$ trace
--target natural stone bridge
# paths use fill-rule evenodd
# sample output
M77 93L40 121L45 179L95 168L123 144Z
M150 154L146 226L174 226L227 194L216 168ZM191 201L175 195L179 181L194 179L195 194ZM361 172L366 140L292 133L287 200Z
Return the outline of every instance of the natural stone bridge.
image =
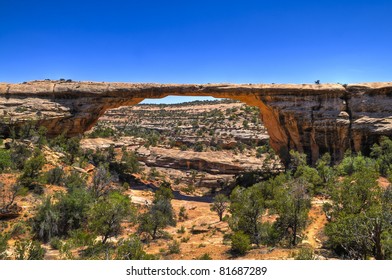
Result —
M368 153L371 145L382 135L392 136L392 83L371 83L344 85L336 84L295 84L205 84L201 85L189 84L151 84L59 81L35 81L21 84L12 84L0 83L0 133L6 134L10 126L18 126L28 120L36 120L38 125L47 126L49 135L55 135L65 132L69 135L77 135L89 130L106 110L117 107L134 105L146 98L162 98L169 95L188 96L208 96L235 99L260 108L261 118L268 131L272 148L285 160L291 148L306 153L313 162L323 153L328 152L338 161L347 149Z

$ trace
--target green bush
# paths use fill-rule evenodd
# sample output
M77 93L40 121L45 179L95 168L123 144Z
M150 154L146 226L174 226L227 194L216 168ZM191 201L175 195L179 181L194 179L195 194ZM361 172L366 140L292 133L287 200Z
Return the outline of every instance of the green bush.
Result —
M10 150L2 149L0 149L0 173L7 169L8 168L10 168L12 163L11 158L11 154Z
M89 138L108 138L116 135L116 130L112 129L113 128L103 126L101 125L97 125L96 127L95 125L93 132L89 134L88 135Z
M188 219L188 215L186 211L186 209L183 205L182 207L181 205L178 217L179 221L184 221Z
M246 189L239 186L235 188L230 196L230 200L231 202L230 207L231 217L229 221L229 225L231 229L235 232L239 232L243 234L247 235L251 242L259 245L261 241L260 239L261 235L261 223L260 219L265 212L265 202L260 189L256 185Z
M41 152L37 149L36 149L33 156L26 162L23 168L23 172L19 178L18 180L22 186L31 189L38 185L38 180L40 173L41 175L41 170L45 163L45 158Z
M59 186L63 185L64 181L64 172L62 168L60 167L56 167L46 172L45 176L45 180L47 184L55 185L59 185Z
M27 227L25 223L21 221L13 225L11 232L11 236L14 238L16 238L25 233L26 233L27 229Z
M189 148L187 146L183 144L183 145L180 146L180 150L183 151L185 151Z
M168 253L171 254L176 254L180 253L181 249L180 248L180 243L178 241L174 241L168 244Z
M349 152L347 152L344 157L340 164L337 167L338 173L343 176L351 175L356 172L360 172L361 171L370 169L372 170L376 170L376 165L375 161L362 155L361 153L354 155Z
M314 252L312 248L304 247L306 248L301 248L295 256L294 259L297 260L314 260L315 258Z
M177 233L180 234L184 234L185 232L185 227L182 225L180 229L177 230Z
M151 260L155 259L155 256L146 253L143 248L143 244L140 240L138 236L134 235L132 235L127 239L123 239L119 240L117 244L117 248L115 258L117 260Z
M211 256L207 253L204 253L204 254L198 257L197 260L212 260Z
M12 165L11 163L12 168L18 170L22 170L27 162L28 158L30 158L32 154L32 152L27 146L27 145L20 143L16 142L11 145L10 154L11 152L11 159Z
M43 260L44 258L45 253L45 249L41 247L40 243L37 241L26 240L22 241L17 241L15 244L15 259L20 260Z
M89 232L84 230L83 228L78 228L80 229L73 230L68 233L69 237L69 240L71 244L77 247L88 246L92 246L96 237L95 235Z
M88 212L92 198L90 194L84 189L77 189L64 193L58 193L53 201L48 196L39 207L36 215L32 220L32 231L39 240L46 242L57 236L67 236L70 231L80 228L86 224L88 215Z
M232 253L236 254L243 255L251 248L250 239L248 235L243 233L242 231L238 231L233 234L231 238L231 247Z
M4 260L8 258L7 250L8 248L8 241L10 238L10 236L6 234L0 233L0 260Z
M50 245L53 249L58 250L60 249L62 244L61 240L57 237L55 237L50 240Z
M205 149L205 145L203 143L199 142L198 142L194 145L193 150L196 152L203 152Z
M376 161L377 167L381 175L386 177L392 175L392 140L385 136L381 138L380 145L376 144L372 147L371 155Z
M124 166L125 171L131 173L136 173L140 172L141 168L140 169L140 164L135 153L134 152L130 152L124 151L121 160L121 162Z
M58 201L54 206L58 214L57 228L59 236L67 236L70 231L81 228L87 223L88 217L88 213L91 204L93 200L90 193L85 189L74 189L65 193L58 193L54 198Z
M50 197L47 197L39 207L37 213L32 221L32 231L39 240L46 242L52 239L52 237L58 236L59 232L58 227L59 216L60 214L53 203Z
M78 172L76 171L72 171L69 175L65 177L64 182L64 186L68 188L69 190L78 189L82 189L87 187L87 183L85 178Z
M328 245L344 258L355 259L366 259L373 257L380 260L385 259L390 259L392 255L392 226L391 222L392 212L392 187L384 189L379 187L377 181L379 174L373 170L369 169L365 169L346 177L336 185L331 193L332 204L328 209L331 221L325 226L325 232L328 237Z

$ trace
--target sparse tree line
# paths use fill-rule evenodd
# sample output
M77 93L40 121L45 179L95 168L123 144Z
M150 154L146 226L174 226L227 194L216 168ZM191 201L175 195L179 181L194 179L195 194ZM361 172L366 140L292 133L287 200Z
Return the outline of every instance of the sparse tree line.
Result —
M246 130L251 129L260 130L259 108L244 105L240 108L229 108L224 111L218 109L214 109L204 112L196 112L191 115L183 115L183 111L176 111L161 109L157 111L145 110L138 110L130 115L127 120L120 122L99 122L88 136L92 138L103 137L111 137L116 138L122 136L131 136L144 139L144 147L162 145L167 145L171 147L177 146L182 150L192 150L198 152L202 152L207 150L222 150L223 144L223 139L229 139L235 137L229 133L222 130L232 127L225 122L226 116L230 123L234 122L237 129L242 128ZM237 152L243 152L245 148L254 149L259 145L258 140L255 138L252 144L239 141L235 147L226 147L226 149L233 149ZM182 142L183 136L194 136L199 138L193 143ZM146 120L156 120L153 126L144 125L140 122L141 119ZM169 129L157 129L153 127L155 126L171 128ZM226 103L225 101L211 102L214 104ZM259 158L261 153L258 153Z

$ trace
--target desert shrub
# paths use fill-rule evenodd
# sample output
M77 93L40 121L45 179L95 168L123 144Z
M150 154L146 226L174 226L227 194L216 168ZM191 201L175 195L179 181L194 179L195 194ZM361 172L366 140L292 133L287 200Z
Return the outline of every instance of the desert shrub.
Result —
M11 167L12 163L11 158L11 154L10 150L2 149L0 149L0 173L7 169Z
M60 249L62 244L61 240L57 237L55 237L50 240L50 245L53 249L58 250Z
M242 255L246 253L251 247L250 240L249 236L241 231L236 231L231 237L231 250L233 254L237 254Z
M381 175L386 177L392 175L392 140L387 137L382 137L379 145L375 144L372 148L371 155L376 161L377 168Z
M68 188L70 190L77 189L86 188L87 184L86 180L83 175L76 171L71 171L71 172L69 175L65 177L64 182L64 186Z
M178 217L179 221L184 221L188 219L188 215L186 211L186 209L183 205L182 207L181 205Z
M196 152L203 152L205 149L205 145L203 143L199 142L198 142L194 145L193 150Z
M154 180L160 176L159 170L158 172L155 167L152 167L150 170L149 175L148 175L150 179Z
M56 167L52 169L48 170L44 176L47 184L56 185L63 185L64 181L64 172L62 168L60 167Z
M32 231L38 239L47 242L53 237L57 236L59 232L58 229L59 213L52 202L51 198L47 197L39 207L37 213L32 221Z
M183 144L183 145L180 146L180 150L183 151L185 151L189 148L187 146Z
M26 187L32 190L35 186L39 185L38 180L42 168L45 163L45 158L41 152L37 149L36 149L32 158L28 159L25 164L23 168L23 171L21 175L18 179L19 183L24 187Z
M25 222L20 221L13 225L11 232L11 236L14 238L18 238L21 235L25 233L26 233L27 229L27 224L26 226Z
M257 147L256 150L256 156L257 158L261 158L261 157L263 154L268 152L268 147L266 146L260 146L262 147Z
M41 247L40 243L38 241L24 240L22 241L17 241L15 244L15 259L18 260L43 260L44 258L45 253L45 249Z
M205 253L204 254L198 257L197 260L212 260L212 257L209 255L211 254Z
M111 259L113 254L113 250L114 248L112 244L110 243L95 242L89 246L81 251L80 255L82 259L93 260L104 260Z
M153 146L153 147L157 146L158 143L160 139L160 135L159 132L155 131L149 131L151 132L147 135L146 140L145 146L148 147Z
M41 126L38 128L37 135L38 137L36 142L37 146L41 149L42 147L48 143L47 140L46 136L47 134L47 128L43 126Z
M297 151L291 150L289 154L290 156L289 170L291 170L294 174L300 166L306 166L307 160L306 155Z
M181 249L180 248L180 243L178 241L174 241L168 244L168 253L171 254L176 254L180 253Z
M115 257L115 259L120 260L150 260L155 259L155 256L146 253L143 248L143 244L137 235L133 235L126 239L122 239L118 241L117 246Z
M36 131L36 122L32 121L26 121L28 122L24 122L22 126L19 127L19 129L17 129L17 135L20 140L23 140L28 139L34 135ZM25 109L22 107L17 108L22 111Z
M316 169L306 165L300 165L302 166L298 166L296 171L294 175L292 176L295 178L299 178L307 182L307 190L311 195L323 193L323 182Z
M75 189L66 193L57 193L54 200L48 197L47 197L39 207L36 215L32 221L32 231L39 240L46 242L57 236L67 236L70 231L80 228L85 225L87 220L89 207L92 199L89 193L84 189Z
M58 214L57 227L59 236L67 236L70 231L81 228L85 225L88 219L88 212L93 199L90 194L86 189L74 189L66 193L58 193L55 197L57 202L54 206L55 210Z
M246 120L244 120L243 123L243 128L245 129L249 129L249 122Z
M181 240L182 243L187 243L190 239L190 237L188 236L184 237L182 237Z
M76 137L74 137L67 139L67 140L65 149L67 153L66 156L68 163L72 164L74 163L76 158L81 154L80 142L80 138Z
M24 144L16 142L14 142L11 146L10 152L11 160L11 166L13 169L22 170L24 167L28 158L30 158L32 154L32 151Z
M193 184L189 184L189 185L184 186L186 187L181 188L181 192L182 191L188 194L193 194L196 190L195 186Z
M130 189L130 184L128 182L124 182L122 185L123 190L127 190Z
M59 245L58 251L59 250L61 260L62 259L69 260L73 260L74 258L74 256L71 250L72 248L72 243L68 241L61 241Z
M49 145L54 151L65 153L65 160L68 164L72 164L75 162L76 158L80 156L81 154L80 142L81 138L79 137L72 137L70 138L65 136L66 134L65 132L60 135L54 138L49 141Z
M93 245L96 238L96 235L83 229L84 228L80 228L80 229L73 230L68 233L69 239L68 239L72 245L78 247L87 246L91 246Z
M314 260L315 258L314 252L312 248L304 247L305 248L300 248L296 255L295 255L294 259L297 260Z
M121 160L122 167L123 171L131 173L136 173L140 172L141 168L140 169L140 164L135 153L136 152L129 152L125 150L124 149L123 154Z
M335 177L335 172L333 168L332 166L331 168L331 157L329 153L325 153L316 163L316 167L318 174L323 182L324 186L327 186L334 181Z
M180 234L184 234L185 232L185 227L182 225L180 229L177 230L177 233Z
M116 130L115 130L112 128L106 126L100 125L96 125L98 126L95 126L93 131L89 134L88 135L89 138L108 138L116 135Z
M375 161L362 155L361 153L355 155L350 152L346 152L346 153L343 159L337 167L336 167L339 174L343 176L352 175L353 173L368 169L375 170L376 170L376 166Z
M7 248L8 250L8 241L10 238L10 236L6 234L0 233L0 260L3 260L8 259Z

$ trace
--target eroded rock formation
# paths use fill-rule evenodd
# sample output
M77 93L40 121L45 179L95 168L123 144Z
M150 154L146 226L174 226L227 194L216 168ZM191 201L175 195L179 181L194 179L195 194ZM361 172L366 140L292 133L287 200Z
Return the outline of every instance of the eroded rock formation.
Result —
M313 162L323 153L330 152L334 159L340 159L346 150L350 149L367 153L370 147L382 135L392 136L392 83L370 83L346 85L332 84L309 85L273 84L209 84L199 85L112 83L52 81L36 81L20 84L12 84L0 83L0 99L1 133L6 134L9 126L18 126L31 119L47 127L49 134L56 135L65 132L69 135L77 135L89 130L106 110L117 107L134 105L146 98L162 98L169 95L192 96L209 96L235 99L260 108L262 120L270 136L270 144L284 160L291 148L306 153Z

